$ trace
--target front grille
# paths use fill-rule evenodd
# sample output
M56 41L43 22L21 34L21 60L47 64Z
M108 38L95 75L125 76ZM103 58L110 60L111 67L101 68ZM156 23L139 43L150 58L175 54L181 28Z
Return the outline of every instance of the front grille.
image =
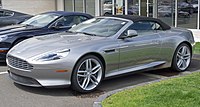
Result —
M33 69L33 66L26 61L15 57L13 56L9 56L7 57L8 61L9 65L10 65L17 68L25 70L29 70Z
M35 79L31 78L18 75L8 71L9 73L10 78L14 80L15 82L26 85L31 86L41 87L41 86Z

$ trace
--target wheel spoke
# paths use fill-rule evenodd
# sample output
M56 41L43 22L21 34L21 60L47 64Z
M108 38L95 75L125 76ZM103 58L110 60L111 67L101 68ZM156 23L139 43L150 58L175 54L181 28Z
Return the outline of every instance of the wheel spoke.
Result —
M91 82L96 85L98 85L98 81L96 77L93 75L91 75ZM93 81L93 79L94 79L94 80Z
M182 55L186 54L187 49L184 45L184 47L182 47L182 53L181 51Z
M88 77L87 80L86 84L84 85L83 89L86 89L88 86L90 81L90 77Z
M83 89L85 85L88 78L89 77L86 77L83 82L81 86Z
M183 53L178 52L177 57L180 58L181 58L182 54Z
M102 68L100 67L102 66L98 65L94 67L91 72L93 73L91 74L95 74Z
M86 60L86 71L90 70L89 69L89 60Z
M80 71L79 69L78 73L87 73L87 71Z
M182 58L186 60L190 59L190 56L188 56L186 57Z
M188 60L186 59L190 59L190 54L184 55L184 58L182 59Z
M91 70L92 66L92 62L91 59L87 59L89 60L86 60L86 69L87 71Z
M87 77L87 75L85 74L77 74L78 77Z
M177 64L178 67L180 68L183 63L183 61L184 60L180 59Z
M184 60L182 60L183 64L182 62L182 65L184 69L187 65L187 62Z
M92 61L93 60L89 59L89 70L93 69L92 68Z

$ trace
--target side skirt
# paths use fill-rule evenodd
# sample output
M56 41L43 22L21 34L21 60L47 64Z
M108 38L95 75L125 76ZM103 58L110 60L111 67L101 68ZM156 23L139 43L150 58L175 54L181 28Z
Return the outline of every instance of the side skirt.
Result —
M117 70L114 71L105 75L105 78L111 77L119 75L128 73L135 72L143 70L152 68L160 66L166 63L166 61L158 61L156 62L149 63L147 64L141 65L131 68L119 71Z

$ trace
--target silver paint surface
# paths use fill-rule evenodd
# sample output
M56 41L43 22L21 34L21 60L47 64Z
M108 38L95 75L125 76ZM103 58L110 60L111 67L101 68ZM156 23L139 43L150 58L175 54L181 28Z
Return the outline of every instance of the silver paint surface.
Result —
M23 76L33 78L39 82L43 86L48 86L71 85L71 76L75 65L79 59L85 55L90 54L96 55L97 54L103 57L103 59L101 59L105 61L105 78L130 72L135 72L139 70L145 70L149 68L158 69L170 67L173 56L176 49L181 43L186 42L194 46L194 39L192 34L189 30L177 28L172 28L169 30L163 31L159 31L145 33L141 33L137 36L132 38L122 39L118 39L122 32L124 32L133 22L129 20L125 20L129 22L119 30L115 35L108 37L89 36L84 34L62 33L32 38L24 41L15 46L7 54L24 60L33 65L33 69L28 72L24 70L16 68L12 66L8 63L8 66L11 72ZM54 52L63 49L70 49L68 56L62 59L44 62L33 61L33 58L38 55L50 52ZM68 72L60 72L56 72L56 70L68 70ZM117 19L124 20L126 19L114 18ZM22 85L28 85L27 83Z

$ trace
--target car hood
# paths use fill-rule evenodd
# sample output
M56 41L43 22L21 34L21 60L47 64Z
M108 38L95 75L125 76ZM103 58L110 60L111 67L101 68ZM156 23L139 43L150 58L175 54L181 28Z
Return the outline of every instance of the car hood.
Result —
M83 34L62 33L61 33L56 34L48 35L38 37L34 37L27 40L23 41L10 50L8 54L23 58L24 59L31 58L31 57L46 53L47 52L53 52L65 49L70 49L74 47L77 47L87 45L93 42L105 39L105 37L90 36Z
M30 26L19 24L17 25L12 25L4 27L1 27L0 30L0 35L3 35L15 33L26 31L28 31L40 29L39 27Z

